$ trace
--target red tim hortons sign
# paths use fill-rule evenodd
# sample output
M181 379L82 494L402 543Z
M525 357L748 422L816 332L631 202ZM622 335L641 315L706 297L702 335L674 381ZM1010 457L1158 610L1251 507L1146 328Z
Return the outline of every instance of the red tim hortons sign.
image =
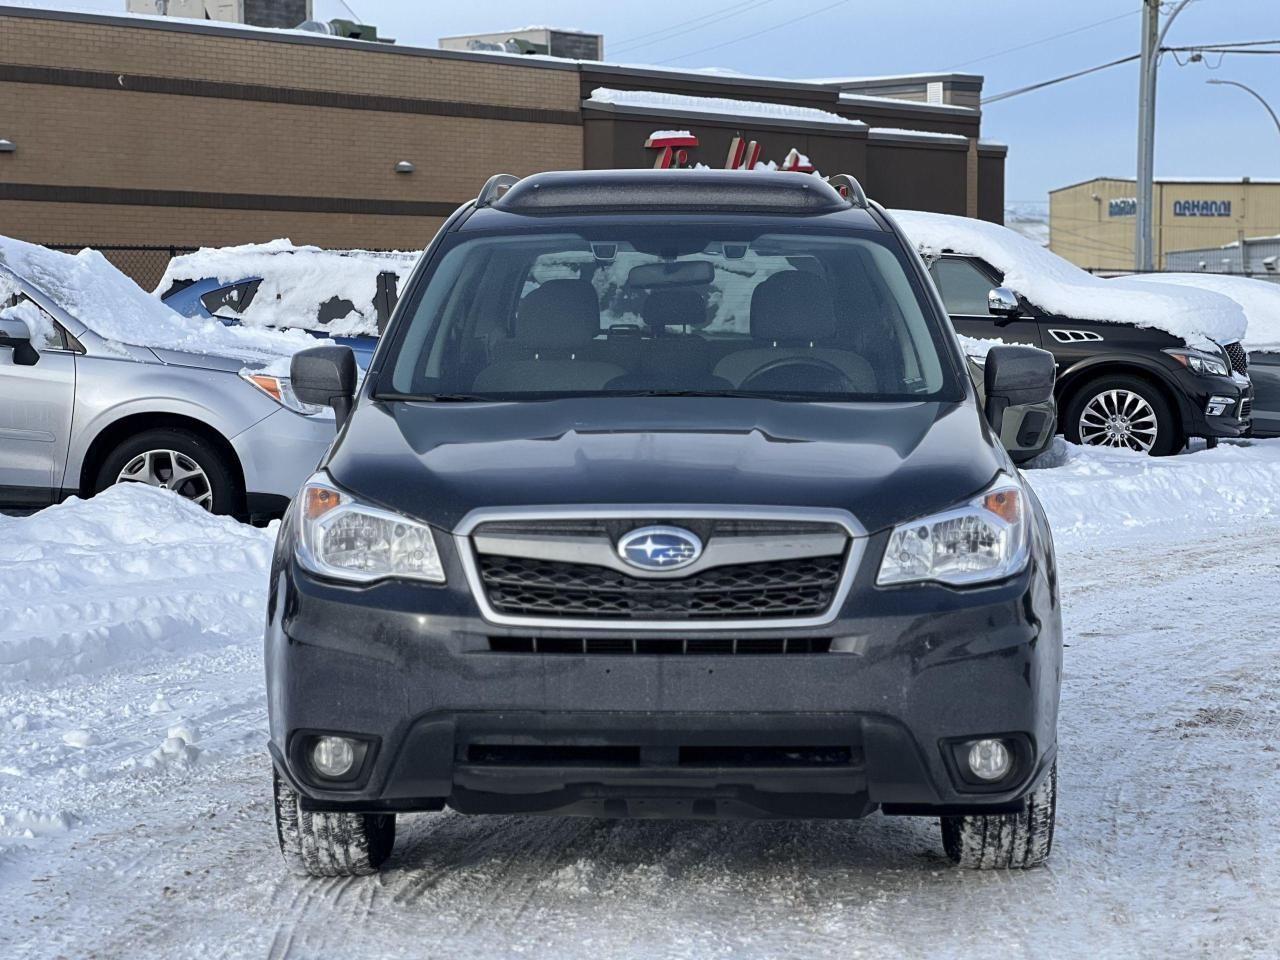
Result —
M645 148L656 151L654 169L668 169L688 166L690 151L698 147L698 138L687 130L663 130L652 133L646 141ZM757 140L748 140L739 134L731 139L723 168L731 170L754 170L761 161L761 146ZM816 171L808 157L793 148L786 155L780 165L770 165L771 169L792 172L812 173Z

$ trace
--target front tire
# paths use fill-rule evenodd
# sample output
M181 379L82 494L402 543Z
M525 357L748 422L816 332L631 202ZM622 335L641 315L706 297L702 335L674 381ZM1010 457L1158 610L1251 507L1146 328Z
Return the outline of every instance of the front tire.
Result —
M942 816L940 822L944 849L949 859L961 867L972 869L1021 869L1041 865L1049 858L1052 847L1056 810L1056 762L1042 782L1026 799L1024 811L1016 813L980 815Z
M225 457L208 439L190 431L173 428L158 428L144 431L125 440L108 454L98 472L92 493L98 493L115 484L133 482L169 489L215 514L231 514L239 510L242 494L232 469Z
M1074 392L1066 405L1063 428L1066 438L1073 443L1132 450L1155 456L1166 456L1177 452L1185 443L1173 410L1161 391L1146 380L1134 376L1117 375L1102 377L1084 384Z
M300 796L273 768L274 808L278 842L286 863L295 874L317 877L350 877L376 874L394 847L396 814L368 814L312 811L301 808Z

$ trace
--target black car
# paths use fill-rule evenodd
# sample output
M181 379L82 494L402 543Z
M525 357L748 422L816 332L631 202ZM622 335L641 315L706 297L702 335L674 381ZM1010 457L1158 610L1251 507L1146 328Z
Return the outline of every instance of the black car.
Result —
M1048 857L1053 833L1062 642L1056 564L1045 514L998 439L1004 420L1052 394L1052 357L1022 346L993 348L985 359L983 408L925 268L888 215L847 176L830 184L805 174L678 171L608 171L497 178L448 220L419 263L359 390L349 350L324 346L296 355L291 380L299 398L333 405L340 425L334 446L282 521L271 573L266 659L278 837L287 861L299 871L328 876L375 872L392 847L397 813L428 810L633 817L860 817L872 812L940 817L946 854L971 867L1031 867Z
M1059 428L1070 442L1130 449L1163 456L1184 449L1189 438L1234 438L1246 435L1250 428L1252 397L1245 350L1237 340L1192 350L1185 341L1161 329L1120 322L1077 319L1043 309L1023 291L1007 289L1003 273L986 260L964 249L947 249L930 258L929 269L957 332L970 337L1033 345L1052 352L1057 364L1056 396Z

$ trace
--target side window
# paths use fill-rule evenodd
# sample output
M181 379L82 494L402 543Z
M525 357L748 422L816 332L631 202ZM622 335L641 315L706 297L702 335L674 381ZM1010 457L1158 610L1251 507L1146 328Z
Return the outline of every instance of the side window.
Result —
M37 350L62 350L69 349L68 339L61 326L39 306L24 295L16 293L12 298L0 302L0 309L7 308L12 309L19 318L25 320L32 334L32 346Z
M201 302L210 313L216 315L227 312L243 313L254 299L261 281L256 279L233 284L210 291L201 297Z
M949 315L977 316L988 317L988 293L995 285L989 278L970 262L960 259L943 258L936 261L930 266L930 272L938 288Z

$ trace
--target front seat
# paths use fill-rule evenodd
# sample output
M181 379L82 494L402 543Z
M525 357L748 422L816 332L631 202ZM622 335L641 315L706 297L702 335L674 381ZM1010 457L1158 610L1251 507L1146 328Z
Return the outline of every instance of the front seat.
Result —
M823 278L812 273L791 270L774 274L759 284L752 293L749 318L752 338L759 345L727 355L716 365L714 373L739 388L756 374L771 370L784 371L786 366L777 362L793 359L818 361L815 366L833 367L841 373L854 393L876 393L877 379L869 362L854 351L828 346L837 339L838 325L830 288ZM771 385L780 388L785 380L792 379L802 386L806 379L802 366L798 364L787 372L790 376L767 375Z
M625 371L619 366L586 358L582 355L600 331L599 303L593 286L586 280L559 279L545 282L522 299L517 309L514 338L494 344L493 355L500 358L480 371L473 382L473 391L489 393L581 391L597 391Z

